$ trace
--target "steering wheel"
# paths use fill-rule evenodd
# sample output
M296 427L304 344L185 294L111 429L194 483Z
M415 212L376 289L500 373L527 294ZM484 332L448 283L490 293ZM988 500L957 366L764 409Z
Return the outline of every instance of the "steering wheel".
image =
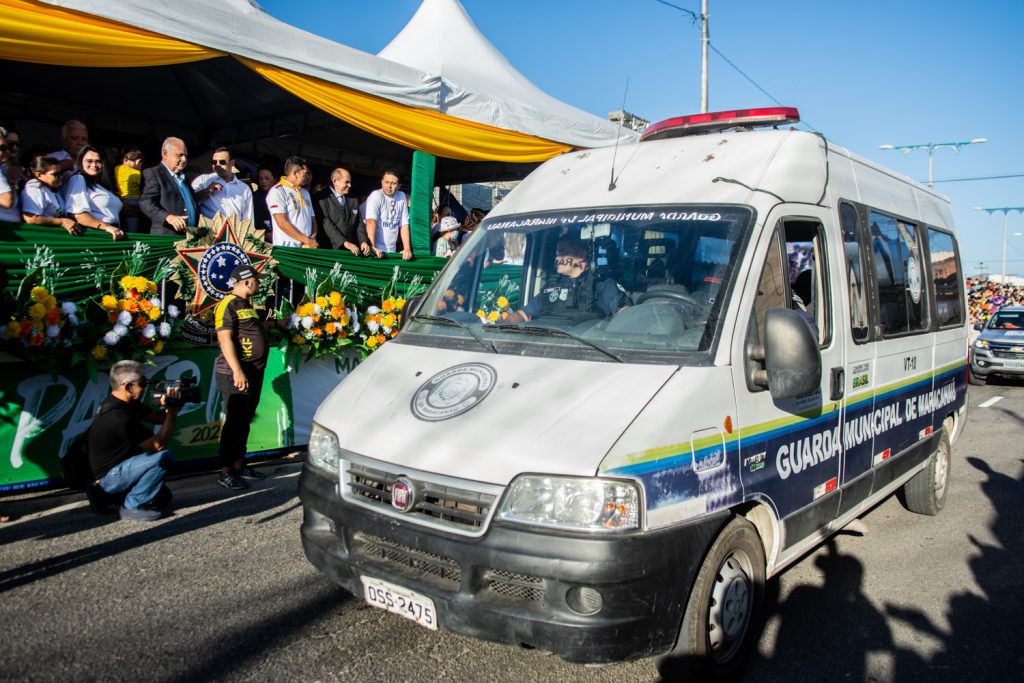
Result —
M695 307L700 308L701 304L689 294L678 290L662 289L655 289L642 293L637 300L637 305L639 305L655 299L667 299L680 302Z

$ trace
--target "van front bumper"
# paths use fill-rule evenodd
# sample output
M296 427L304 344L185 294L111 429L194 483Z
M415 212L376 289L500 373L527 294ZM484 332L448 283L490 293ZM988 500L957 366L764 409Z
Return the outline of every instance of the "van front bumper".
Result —
M669 651L675 644L689 591L710 544L729 517L725 513L665 530L598 536L492 523L484 536L472 538L400 522L341 499L337 481L306 465L299 481L299 494L305 513L300 535L309 561L340 586L362 598L361 576L378 578L433 599L440 627L456 633L511 645L520 645L552 652L570 662L603 663L655 655ZM592 614L581 614L580 589L584 588L586 610L601 606Z

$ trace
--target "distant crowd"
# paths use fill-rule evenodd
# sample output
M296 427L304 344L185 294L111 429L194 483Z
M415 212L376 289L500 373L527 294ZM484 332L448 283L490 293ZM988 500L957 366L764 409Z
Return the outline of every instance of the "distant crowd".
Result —
M346 168L333 168L327 181L314 183L313 170L306 160L295 155L284 160L279 174L272 167L238 163L231 149L222 146L213 151L209 170L189 179L184 173L190 155L184 140L168 136L161 145L159 162L146 167L143 151L133 144L120 149L90 145L88 128L82 121L68 120L60 129L60 148L46 153L44 145L35 144L30 152L17 131L0 127L0 221L50 226L76 236L91 230L107 232L116 241L127 233L180 234L198 225L200 217L235 215L265 230L266 240L279 246L343 249L360 256L381 257L387 253L400 253L403 259L412 259L408 197L400 189L401 175L396 169L384 169L379 186L360 200L350 195L353 174ZM484 211L455 205L442 207L432 216L431 253L449 258L485 216Z
M986 279L967 278L966 282L968 299L970 325L987 321L989 317L1004 306L1017 306L1024 305L1024 287L1016 285L990 281Z

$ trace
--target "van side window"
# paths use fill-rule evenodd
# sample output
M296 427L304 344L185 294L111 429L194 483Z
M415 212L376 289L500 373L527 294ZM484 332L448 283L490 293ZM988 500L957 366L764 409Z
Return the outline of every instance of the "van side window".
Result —
M878 292L880 326L884 336L893 336L925 330L928 326L928 307L921 254L921 244L918 226L872 211L869 217L872 246L872 257Z
M788 266L788 278L791 294L788 307L803 315L813 327L821 347L827 346L831 340L831 303L829 295L827 260L823 231L820 223L806 219L784 219L784 228Z
M863 343L869 340L870 333L867 292L861 256L861 243L859 238L857 210L852 205L844 203L840 205L840 222L843 237L850 307L850 318L852 339L857 343Z
M783 261L783 254L778 230L773 236L759 282L757 294L754 303L754 313L758 337L762 344L765 337L765 312L771 308L788 308L790 303L786 285L788 270Z
M928 233L931 278L934 285L938 327L955 327L963 324L963 295L960 288L961 278L958 265L958 256L956 242L951 234L929 228Z

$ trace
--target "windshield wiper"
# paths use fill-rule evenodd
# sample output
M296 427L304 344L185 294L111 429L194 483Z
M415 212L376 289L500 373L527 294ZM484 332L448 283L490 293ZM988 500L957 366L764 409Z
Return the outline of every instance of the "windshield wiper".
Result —
M440 316L425 314L417 314L410 317L415 320L422 320L454 326L464 330L477 342L486 349L496 354L498 353L496 347L482 338L476 333L466 324L453 319Z
M488 326L483 326L482 330L494 329L492 330L510 331L510 330L536 334L551 334L559 336L567 337L592 348L620 363L626 363L622 357L600 344L560 328L514 324L512 325Z

